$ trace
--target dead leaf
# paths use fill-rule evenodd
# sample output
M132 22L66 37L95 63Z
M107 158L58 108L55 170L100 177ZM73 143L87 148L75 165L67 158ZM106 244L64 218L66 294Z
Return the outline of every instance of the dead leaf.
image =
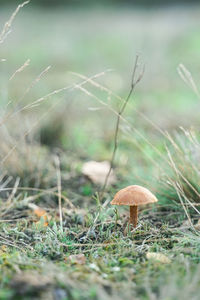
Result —
M161 253L152 252L148 252L146 255L147 259L152 260L163 263L163 264L167 264L171 263L171 260L165 255Z
M48 226L48 219L46 211L43 209L38 207L38 208L34 210L35 215L39 217L41 219L42 217L43 221L43 226L46 226L44 227ZM41 221L37 222L35 223L41 223L39 222Z
M94 161L91 161L84 163L82 169L82 173L89 178L95 183L98 184L103 185L106 177L110 168L110 164L108 161L98 162ZM112 169L108 180L108 184L112 184L116 182L116 178L114 173Z
M42 216L46 215L46 211L43 209L39 207L37 207L34 211L35 215L39 217L44 217Z
M65 261L68 261L74 264L77 264L82 265L86 263L86 258L84 254L79 254L75 255L71 255L65 259L67 260Z
M40 219L42 218L44 222L43 225L43 226L47 227L45 226L48 226L48 221L50 218L47 213L46 210L45 210L34 204L29 204L29 206L33 211L34 214ZM39 221L37 222L35 223L37 224L41 222Z

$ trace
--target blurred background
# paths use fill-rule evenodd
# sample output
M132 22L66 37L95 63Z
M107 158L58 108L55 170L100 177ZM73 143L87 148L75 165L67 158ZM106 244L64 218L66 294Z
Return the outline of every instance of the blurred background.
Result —
M51 5L55 7L61 5L77 5L81 6L86 5L103 5L107 4L115 5L119 4L120 5L124 4L133 5L137 4L141 6L164 5L162 4L167 5L171 3L186 3L189 1L183 0L170 0L166 2L167 1L159 0L123 0L125 1L119 0L99 0L101 1L95 0L87 0L83 1L79 0L36 0L32 1L32 4L41 5ZM16 0L10 0L9 3L20 3L20 1ZM198 3L198 0L191 0L190 3ZM8 4L8 1L4 0L0 1L5 4Z
M159 130L175 131L181 126L188 128L200 125L198 96L180 77L176 69L181 62L191 74L198 87L200 70L200 6L197 1L164 1L158 0L128 1L77 1L32 0L29 4L23 7L13 22L12 31L1 46L0 90L2 115L6 115L5 110L17 113L9 121L10 134L13 138L20 135L18 132L29 132L29 140L37 141L49 148L59 147L77 157L100 160L109 159L112 147L116 116L110 108L118 110L121 102L112 93L124 98L130 89L131 75L135 58L138 53L140 57L140 71L145 64L145 72L125 112L126 123L121 123L121 141L118 161L127 166L137 161L143 166L149 163L141 156L141 146L151 159L156 159L156 154L146 142L145 138L161 150L163 146L163 137ZM23 107L58 89L82 82L83 76L90 77L101 72L105 72L94 81L110 90L104 91L93 83L87 83L82 90L77 88L56 93L40 102L40 105L23 110ZM0 0L0 21L2 27L17 6L22 1ZM22 66L30 59L28 66L11 78L12 74ZM16 112L22 109L22 114Z

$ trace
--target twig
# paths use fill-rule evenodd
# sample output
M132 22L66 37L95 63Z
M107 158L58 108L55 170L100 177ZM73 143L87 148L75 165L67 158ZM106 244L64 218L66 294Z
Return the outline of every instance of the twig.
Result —
M108 182L109 177L111 173L114 164L118 143L119 127L121 118L123 113L134 90L136 85L139 83L143 76L144 72L144 66L143 68L137 79L135 79L138 65L139 55L136 55L136 57L133 69L131 84L131 87L127 97L125 99L117 115L117 119L116 124L114 136L114 146L112 154L110 163L110 167L106 176L105 179L103 186L100 193L99 194L99 200L101 203L104 196L104 195ZM97 212L97 213L93 223L92 227L90 227L87 233L85 238L87 239L88 236L91 231L91 230L95 225L98 219L100 212L101 211ZM111 199L109 199L104 202L103 207L104 209L108 204L110 200Z
M100 201L102 200L107 186L109 177L111 173L113 167L117 149L118 145L119 128L121 116L122 115L131 96L133 92L135 87L139 82L141 79L144 73L144 67L138 78L135 81L136 72L138 65L138 61L139 57L137 54L135 61L132 75L131 86L129 93L121 107L117 116L117 118L114 136L114 146L112 154L110 163L110 167L107 174L105 179L104 184L100 193L99 196Z
M55 158L55 162L57 175L57 182L58 198L59 212L60 222L60 226L62 233L63 231L63 225L62 210L61 195L62 195L61 192L61 178L60 165L60 161L58 156L56 154Z
M17 74L21 72L28 66L29 66L30 62L30 59L29 59L27 60L26 60L24 64L17 69L11 76L9 79L10 82L16 75Z

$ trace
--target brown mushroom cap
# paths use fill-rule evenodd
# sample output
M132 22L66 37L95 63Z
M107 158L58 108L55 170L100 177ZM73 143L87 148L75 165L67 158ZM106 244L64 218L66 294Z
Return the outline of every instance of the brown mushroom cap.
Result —
M122 205L135 206L144 205L149 203L153 203L158 201L156 197L146 188L136 185L132 185L122 189L115 194L114 198L111 202L112 205Z

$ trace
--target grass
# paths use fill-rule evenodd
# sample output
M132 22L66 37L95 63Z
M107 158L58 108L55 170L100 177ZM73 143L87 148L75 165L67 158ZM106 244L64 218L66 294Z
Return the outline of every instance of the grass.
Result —
M88 226L92 221L92 216L85 215L85 219L78 210L69 218L67 210L65 216L64 233L60 231L58 223L52 218L49 226L45 228L42 220L36 225L31 222L31 214L15 224L1 226L2 245L1 250L1 299L8 299L9 294L20 299L36 297L42 297L48 293L52 296L56 293L64 295L63 299L109 299L114 296L118 298L125 296L128 300L134 296L140 299L148 299L152 297L159 299L179 299L180 295L186 297L191 289L195 289L196 294L199 288L199 257L200 239L188 229L181 229L177 222L176 214L174 215L175 223L171 226L164 222L167 212L154 214L150 211L142 215L139 228L134 231L124 234L125 224L119 220L116 222L113 208L108 211L101 213L100 220L91 236L85 242L83 238L87 231ZM165 265L162 261L148 260L145 254L150 252L162 253L171 259L171 263ZM70 256L80 254L85 255L86 261L82 264L70 260ZM181 288L181 294L178 293L177 287ZM55 210L51 211L55 214Z
M7 58L7 62L1 62L1 136L0 155L1 159L0 198L0 299L67 299L72 300L95 299L160 299L164 300L197 299L200 292L200 273L199 262L200 240L197 223L199 219L199 123L197 106L198 96L187 70L182 67L182 78L189 86L179 79L176 68L181 61L186 62L197 79L198 43L197 29L200 22L192 16L199 10L182 10L182 16L175 14L169 23L170 11L131 12L126 10L110 12L100 11L64 11L55 13L30 10L26 6L20 11L22 15L14 20L13 35L8 37L1 46L3 58ZM136 53L136 47L145 49L144 54L152 58L143 79L134 94L135 100L131 98L120 122L119 141L114 168L118 181L105 190L103 199L98 198L100 187L81 173L83 162L90 160L111 160L117 112L130 83L130 53ZM103 205L110 201L117 190L129 184L141 184L151 189L159 199L158 205L145 207L140 211L138 228L129 230L127 226L128 210ZM68 69L90 75L67 73ZM81 17L83 21L82 28L75 26ZM120 72L102 71L116 67ZM27 54L31 63L26 66ZM163 28L162 34L158 31L158 27ZM177 45L176 37L182 42ZM35 14L39 18L36 25ZM51 64L51 69L46 67Z

